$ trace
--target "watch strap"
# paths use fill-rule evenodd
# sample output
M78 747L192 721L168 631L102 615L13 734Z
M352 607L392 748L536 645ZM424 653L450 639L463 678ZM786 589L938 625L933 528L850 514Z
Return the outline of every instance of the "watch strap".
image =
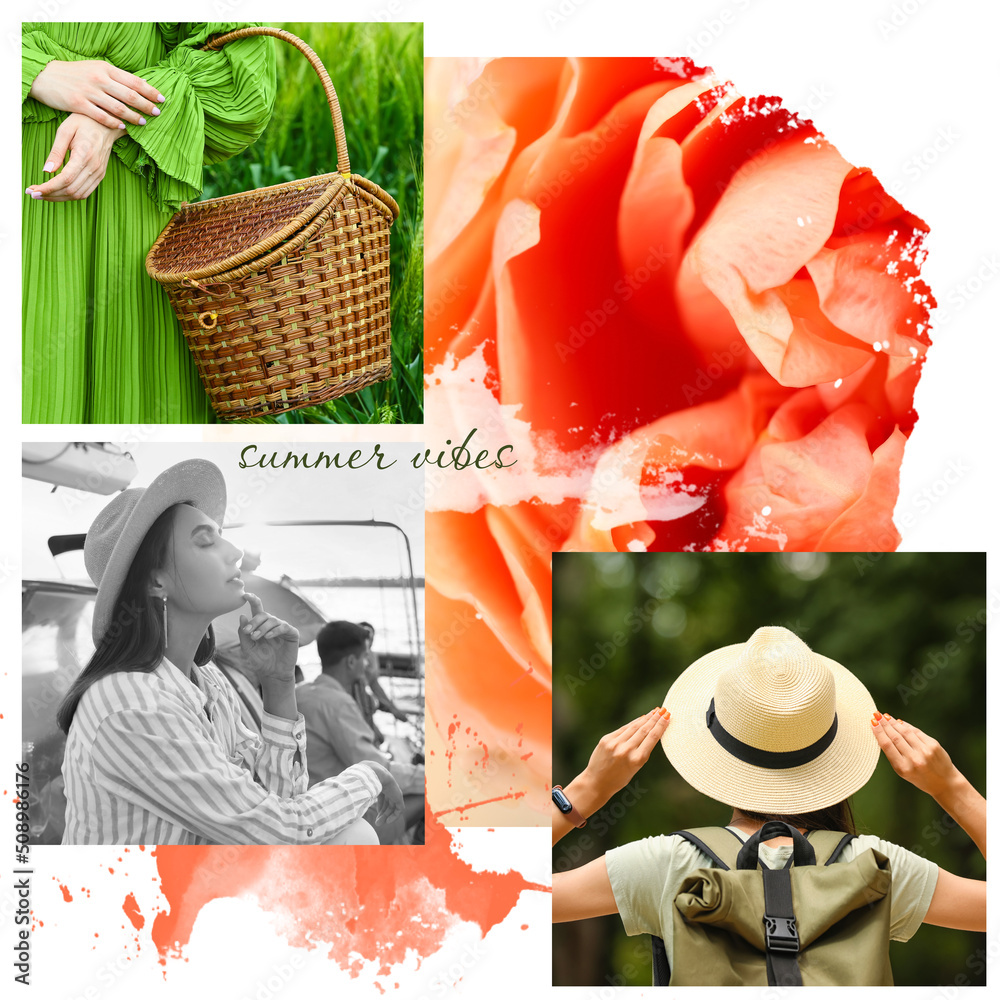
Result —
M568 818L577 828L581 828L585 826L587 821L586 819L573 804L565 794L563 786L559 785L553 785L553 792L557 789L562 792L564 797L571 807L569 812L561 813Z

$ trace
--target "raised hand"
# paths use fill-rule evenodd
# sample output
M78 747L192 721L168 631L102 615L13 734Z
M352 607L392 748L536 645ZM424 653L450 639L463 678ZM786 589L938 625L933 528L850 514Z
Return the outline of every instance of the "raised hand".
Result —
M986 800L952 762L950 757L937 741L910 724L876 712L872 720L873 731L878 742L894 770L904 779L929 795L956 820L969 835L986 858L987 808ZM955 923L947 923L943 926L965 926ZM939 923L938 918L929 922Z
M601 738L584 771L570 782L563 791L584 818L588 817L599 809L615 794L627 784L647 761L653 749L662 737L671 718L664 708L656 708ZM552 831L554 845L572 828L572 823L553 808Z
M647 760L668 726L670 717L665 709L657 708L602 737L592 754L584 775L598 789L609 798L627 784Z
M53 61L48 63L35 79L29 91L29 96L54 109L86 115L97 123L111 128L125 129L124 122L141 125L146 123L145 115L160 115L158 104L166 100L158 90L139 77L103 60Z
M915 726L887 715L876 714L872 721L873 730L880 747L896 773L919 789L935 798L941 797L962 776L938 741L926 735Z
M251 617L240 615L239 637L241 653L245 664L253 671L262 686L279 680L294 685L294 670L299 648L299 631L286 622L266 612L260 600L255 594L247 593L246 598L250 607Z

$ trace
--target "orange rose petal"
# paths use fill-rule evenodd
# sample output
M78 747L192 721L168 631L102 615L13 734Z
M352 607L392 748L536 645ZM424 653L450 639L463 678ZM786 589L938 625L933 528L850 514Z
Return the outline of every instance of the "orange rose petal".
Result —
M531 470L555 504L524 499L462 515L431 514L428 519L428 691L429 737L448 751L448 777L428 766L429 795L452 806L470 790L508 800L529 787L537 812L525 809L523 822L545 821L549 706L550 553L562 549L892 549L900 540L891 520L903 443L914 424L913 392L925 359L930 292L919 278L925 223L902 208L866 169L849 166L820 134L769 98L742 98L730 86L703 79L683 60L585 59L443 61L428 77L427 128L444 123L462 134L428 143L428 188L439 160L442 188L428 193L427 372L482 352L480 405L505 404L530 440ZM471 719L474 733L507 755L486 784L473 776L486 749L456 744ZM428 412L454 403L455 380L428 388ZM509 772L507 741L514 737L538 749ZM462 106L461 95L492 72L497 88ZM471 784L454 785L460 759ZM564 493L545 485L553 469ZM477 493L457 489L459 506Z
M593 486L582 506L573 540L573 548L596 548L607 551L633 541L645 546L654 539L647 521L675 520L701 508L706 495L692 475L693 466L715 471L731 470L743 463L777 404L788 396L789 390L776 384L767 374L759 374L745 378L739 389L719 400L673 413L624 437L604 452L593 471ZM631 525L630 533L618 530Z
M815 286L811 280L793 279L777 289L759 296L767 316L765 321L772 331L787 323L787 339L779 363L779 382L789 386L809 386L845 377L864 366L872 358L871 344L861 346L857 340L836 327L820 308ZM783 309L785 314L783 320L778 318Z
M834 248L880 230L886 235L894 229L900 232L927 232L929 228L919 217L906 211L900 203L886 192L869 168L852 168L846 178L840 194L838 211L833 232L827 245Z
M764 294L785 284L822 248L832 229L836 215L840 188L850 165L825 141L810 143L792 137L754 160L757 168L726 189L714 211L690 247L693 270L730 311L750 348L774 378L786 384L804 385L829 380L827 358L820 359L817 375L811 381L805 360L796 363L791 373L796 382L789 383L782 367L794 327L790 315L778 297Z
M503 643L510 654L525 666L539 657L522 624L523 602L504 555L492 534L487 518L488 508L484 507L473 513L441 512L429 513L426 518L427 544L427 580L443 597L463 601L472 606ZM469 558L460 557L458 553L469 553Z
M564 59L538 59L523 67L519 60L429 60L426 71L425 112L427 271L425 311L425 371L443 362L457 328L464 330L481 295L483 277L489 274L494 231L502 206L503 183L522 150L550 130L565 86Z
M901 240L887 249L883 241L876 242L870 238L833 250L822 249L806 266L816 288L820 308L832 324L864 343L867 349L878 342L879 350L914 361L925 353L929 338L926 333L927 309L918 302L893 271L902 248Z
M498 797L506 797L500 807L506 823L532 825L542 822L547 806L545 787L551 775L551 682L540 672L511 658L486 622L476 618L474 608L464 602L448 600L429 585L426 593L428 748L436 750L427 767L427 796L432 812ZM478 822L482 814L472 811L468 817Z
M624 270L633 280L632 307L645 324L658 325L663 321L664 303L673 300L673 284L682 259L683 238L694 212L693 196L684 181L680 146L673 139L653 138L640 144L621 197L618 220L618 245ZM652 250L656 253L650 267Z
M487 506L486 511L487 524L506 563L523 609L520 620L520 625L529 638L533 651L539 656L538 669L551 671L551 555L538 545L536 530L520 512L528 505L502 507Z
M833 522L818 541L817 549L823 551L857 551L868 552L894 551L902 539L891 518L899 490L899 476L906 437L897 427L892 434L874 453L871 473L861 497Z
M695 196L696 211L691 233L691 238L702 228L728 188L752 183L773 151L788 141L819 141L819 135L813 126L782 107L778 99L765 97L747 98L737 93L730 82L708 89L699 100L700 120L692 124L679 117L691 130L683 139L685 175Z
M641 101L631 99L616 105L602 125L586 135L554 144L539 163L523 196L540 208L540 239L537 246L507 262L508 287L497 287L498 315L497 341L502 400L521 402L520 416L564 450L575 450L590 442L596 430L603 437L628 430L686 404L677 374L689 369L693 380L697 359L681 336L675 315L667 303L655 326L633 314L634 289L665 265L660 243L648 248L644 275L625 274L617 252L617 199L631 166L635 141L645 110Z
M466 121L463 128L441 129L443 147L435 157L435 169L428 177L426 188L427 210L426 249L427 261L431 262L462 232L483 206L489 192L508 165L516 142L516 130L507 124L496 114L488 115L484 111ZM456 114L455 109L449 109L449 113Z
M761 368L759 361L754 357L729 310L704 283L694 267L692 255L685 253L675 281L673 296L686 339L700 352L699 361L693 378L685 385L685 405L693 405L704 401L707 394L723 389L750 366Z
M754 550L815 551L825 530L863 495L872 472L873 460L866 436L875 416L864 404L851 404L833 412L799 440L775 441L766 436L726 487L727 515L719 535L729 546Z

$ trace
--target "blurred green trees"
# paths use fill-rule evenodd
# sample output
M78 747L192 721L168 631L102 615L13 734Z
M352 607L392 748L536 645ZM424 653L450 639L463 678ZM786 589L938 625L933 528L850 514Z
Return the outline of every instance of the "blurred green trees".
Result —
M660 703L678 673L700 656L720 646L745 641L759 625L785 625L815 649L845 665L864 681L880 709L914 724L940 741L962 772L985 794L986 742L986 622L1000 595L987 596L983 554L627 554L562 553L553 558L553 782L565 784L583 769L600 737ZM859 832L877 834L968 878L985 878L985 862L966 834L928 797L898 777L883 758L870 782L852 799ZM577 867L622 843L691 826L727 823L732 811L693 790L673 770L658 748L638 776L647 793L618 819L572 832L553 849L553 871ZM627 938L617 916L554 926L554 985L647 985L651 980L648 937ZM896 985L985 985L985 963L975 953L985 946L985 936L924 925L911 942L891 945Z
M285 29L305 41L318 54L333 83L341 106L352 170L383 187L400 205L400 218L392 225L390 259L393 378L327 403L256 422L303 423L421 423L423 419L423 25L419 23L273 23L273 27ZM273 116L261 138L236 158L205 168L205 199L335 171L336 154L331 114L318 76L300 51L276 39L278 92Z

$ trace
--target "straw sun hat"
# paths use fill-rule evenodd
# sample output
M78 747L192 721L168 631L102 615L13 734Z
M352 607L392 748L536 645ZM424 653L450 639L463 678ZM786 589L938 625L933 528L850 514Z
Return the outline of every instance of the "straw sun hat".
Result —
M672 717L661 743L672 765L689 784L713 799L747 811L791 814L813 811L837 803L861 788L873 773L879 757L879 747L872 734L870 720L876 705L865 687L845 666L814 652L790 630L780 627L760 627L747 642L727 646L706 654L686 669L671 686L663 704Z
M98 515L87 534L84 547L84 559L87 571L98 589L94 610L92 631L95 644L99 644L111 624L114 607L129 569L139 547L153 523L168 508L180 503L191 503L222 526L226 507L226 485L220 469L206 459L189 459L173 465L155 478L148 487L128 489L115 496Z

